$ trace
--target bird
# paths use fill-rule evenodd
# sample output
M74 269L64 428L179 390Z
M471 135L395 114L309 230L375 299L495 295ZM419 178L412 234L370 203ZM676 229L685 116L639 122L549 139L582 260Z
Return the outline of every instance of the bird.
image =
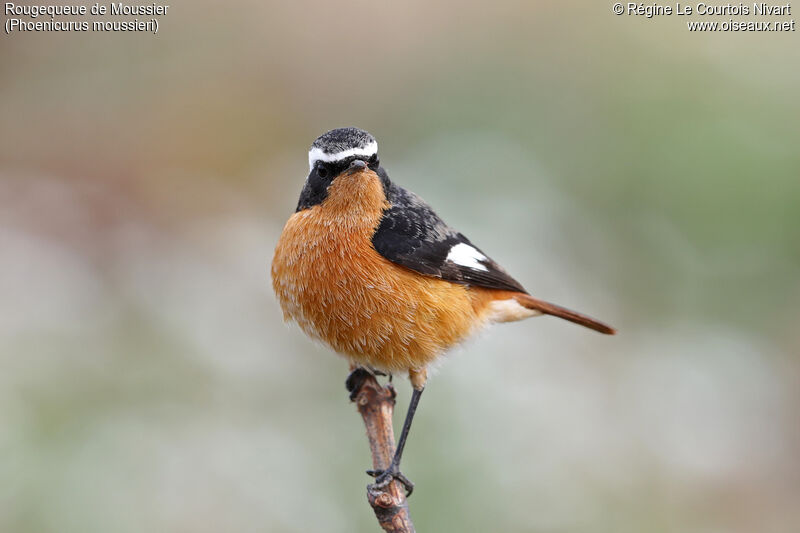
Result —
M402 483L410 496L414 484L400 471L400 462L416 409L427 382L429 367L450 350L486 326L497 323L512 322L543 314L559 317L604 334L615 334L614 328L588 316L533 297L497 263L461 233L444 222L422 198L392 181L378 158L378 142L369 132L355 127L331 129L314 140L308 152L309 173L302 188L295 212L290 216L278 240L271 266L272 285L285 319L296 323L304 333L348 359L352 371L346 383L352 394L367 375L407 373L413 390L400 438L390 465L385 470L369 471L378 486L385 486L395 478Z

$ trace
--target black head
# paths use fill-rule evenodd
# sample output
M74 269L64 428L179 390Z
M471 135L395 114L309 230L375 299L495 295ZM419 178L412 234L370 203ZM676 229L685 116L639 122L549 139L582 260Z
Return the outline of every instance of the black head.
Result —
M316 139L312 144L308 154L310 172L300 196L297 211L309 208L321 203L327 196L328 187L336 177L345 172L362 170L368 167L379 174L383 180L385 173L379 167L377 140L369 133L356 127L348 127L335 129L327 132Z

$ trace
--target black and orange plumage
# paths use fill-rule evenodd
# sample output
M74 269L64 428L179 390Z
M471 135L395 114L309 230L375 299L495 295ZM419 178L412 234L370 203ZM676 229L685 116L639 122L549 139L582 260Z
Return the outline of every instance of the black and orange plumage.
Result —
M387 483L394 475L412 487L399 472L399 459L413 414L427 380L427 367L447 351L487 324L514 321L543 314L560 317L603 333L614 334L614 329L585 315L533 298L516 280L457 231L446 225L422 199L392 182L378 160L376 140L368 133L356 128L341 128L325 133L314 142L309 153L310 170L296 211L289 219L279 239L272 264L273 287L286 319L295 321L307 335L322 341L351 361L352 366L391 373L407 372L415 391L393 465L377 479Z

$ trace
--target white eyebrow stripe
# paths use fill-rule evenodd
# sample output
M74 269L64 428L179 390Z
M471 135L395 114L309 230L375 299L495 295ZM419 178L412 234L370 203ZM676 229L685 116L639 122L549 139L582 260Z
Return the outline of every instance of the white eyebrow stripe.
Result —
M309 168L312 169L317 161L322 161L328 163L342 160L354 156L365 156L370 157L378 152L377 142L371 142L363 147L350 149L334 153L328 154L324 153L321 148L313 147L309 150L308 158L309 162Z
M473 247L465 243L459 243L451 248L446 258L449 261L462 266L479 270L488 271L487 267L478 261L489 259Z

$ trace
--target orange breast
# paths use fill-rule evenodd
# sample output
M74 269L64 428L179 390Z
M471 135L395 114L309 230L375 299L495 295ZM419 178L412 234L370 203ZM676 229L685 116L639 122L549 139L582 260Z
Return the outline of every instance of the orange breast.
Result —
M294 214L287 223L279 240L272 265L273 286L286 318L295 320L307 334L325 342L336 351L361 364L393 372L404 370L422 369L445 350L462 340L484 322L484 309L491 299L485 292L422 275L392 263L376 252L370 241L386 203L381 183L375 173L368 171L337 177L329 188L328 198L320 205Z

